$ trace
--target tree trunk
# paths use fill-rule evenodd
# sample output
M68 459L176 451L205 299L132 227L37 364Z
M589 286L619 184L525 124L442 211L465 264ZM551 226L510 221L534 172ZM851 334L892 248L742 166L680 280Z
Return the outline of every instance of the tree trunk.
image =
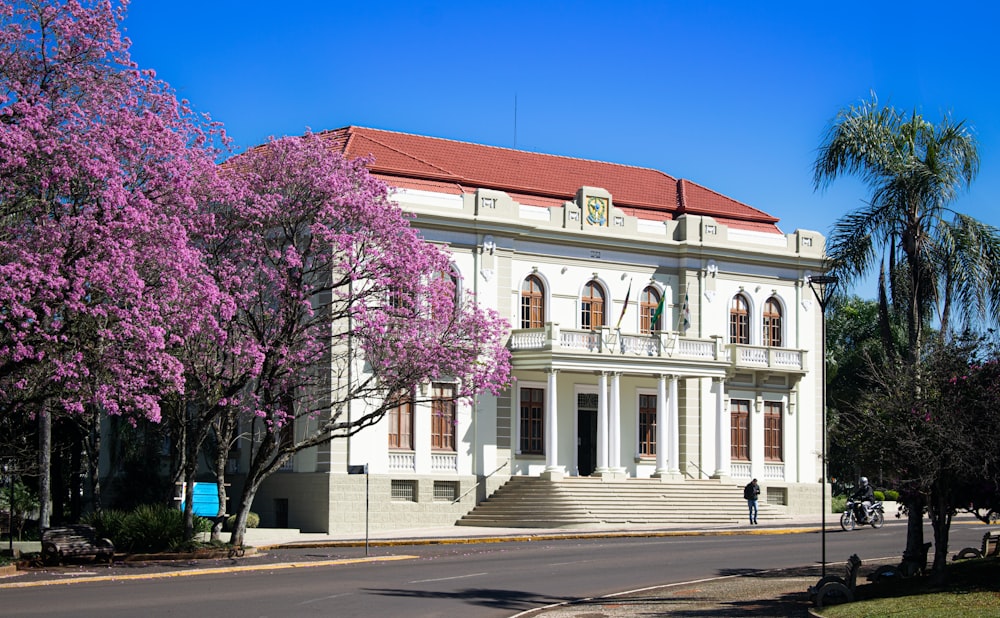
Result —
M922 553L924 541L923 530L923 518L924 500L922 494L911 498L904 503L907 509L908 514L907 525L907 543L903 555L903 560L909 560L916 561Z
M51 442L52 434L51 413L47 404L42 404L38 417L39 425L39 497L40 509L39 526L42 531L50 527L51 519Z
M934 534L935 551L932 572L932 583L937 585L943 584L945 580L948 555L948 547L952 514L949 504L949 495L939 487L935 487L932 494L930 513Z

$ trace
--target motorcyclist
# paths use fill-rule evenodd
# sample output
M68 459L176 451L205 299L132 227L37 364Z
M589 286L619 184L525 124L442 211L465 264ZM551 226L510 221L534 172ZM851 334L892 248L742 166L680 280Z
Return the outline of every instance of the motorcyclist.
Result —
M857 504L856 516L858 520L863 523L867 522L871 513L871 509L875 501L874 491L872 487L869 483L867 477L860 477L860 485L851 498Z

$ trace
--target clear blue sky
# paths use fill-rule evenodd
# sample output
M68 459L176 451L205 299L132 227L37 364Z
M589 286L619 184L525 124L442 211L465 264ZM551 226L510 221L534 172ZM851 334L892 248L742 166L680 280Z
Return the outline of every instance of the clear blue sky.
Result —
M821 137L838 110L876 92L880 100L909 111L915 107L934 122L946 111L972 124L980 142L981 176L955 207L1000 228L1000 84L999 9L986 2L815 3L811 2L520 2L324 1L134 0L125 24L135 62L153 70L199 110L224 124L239 150L277 136L356 125L654 168L698 183L777 216L785 233L801 228L828 232L835 219L867 197L863 186L852 180L839 180L825 192L813 191L812 166Z

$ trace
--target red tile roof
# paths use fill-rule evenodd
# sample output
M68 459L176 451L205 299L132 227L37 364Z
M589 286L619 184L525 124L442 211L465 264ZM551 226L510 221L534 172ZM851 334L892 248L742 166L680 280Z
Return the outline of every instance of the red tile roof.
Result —
M504 191L521 203L543 206L556 206L573 199L581 186L599 187L610 192L615 206L630 214L644 219L663 220L674 219L685 213L711 216L719 222L736 228L780 233L775 217L687 180L674 178L654 169L530 152L410 134L351 126L319 134L335 149L349 157L372 156L373 160L369 167L372 173L393 186L458 194L484 187Z

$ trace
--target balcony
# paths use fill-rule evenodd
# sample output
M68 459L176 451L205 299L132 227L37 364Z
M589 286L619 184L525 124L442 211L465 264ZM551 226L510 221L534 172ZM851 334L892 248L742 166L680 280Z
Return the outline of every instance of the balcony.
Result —
M532 359L547 358L554 359L571 356L577 358L592 357L596 360L639 362L643 359L681 361L687 364L702 364L738 370L750 370L789 373L804 373L807 369L805 364L806 354L804 350L731 344L724 344L721 337L704 338L688 337L672 332L658 332L651 334L622 333L607 327L597 331L561 328L556 323L547 323L544 328L513 330L509 344L516 366Z

